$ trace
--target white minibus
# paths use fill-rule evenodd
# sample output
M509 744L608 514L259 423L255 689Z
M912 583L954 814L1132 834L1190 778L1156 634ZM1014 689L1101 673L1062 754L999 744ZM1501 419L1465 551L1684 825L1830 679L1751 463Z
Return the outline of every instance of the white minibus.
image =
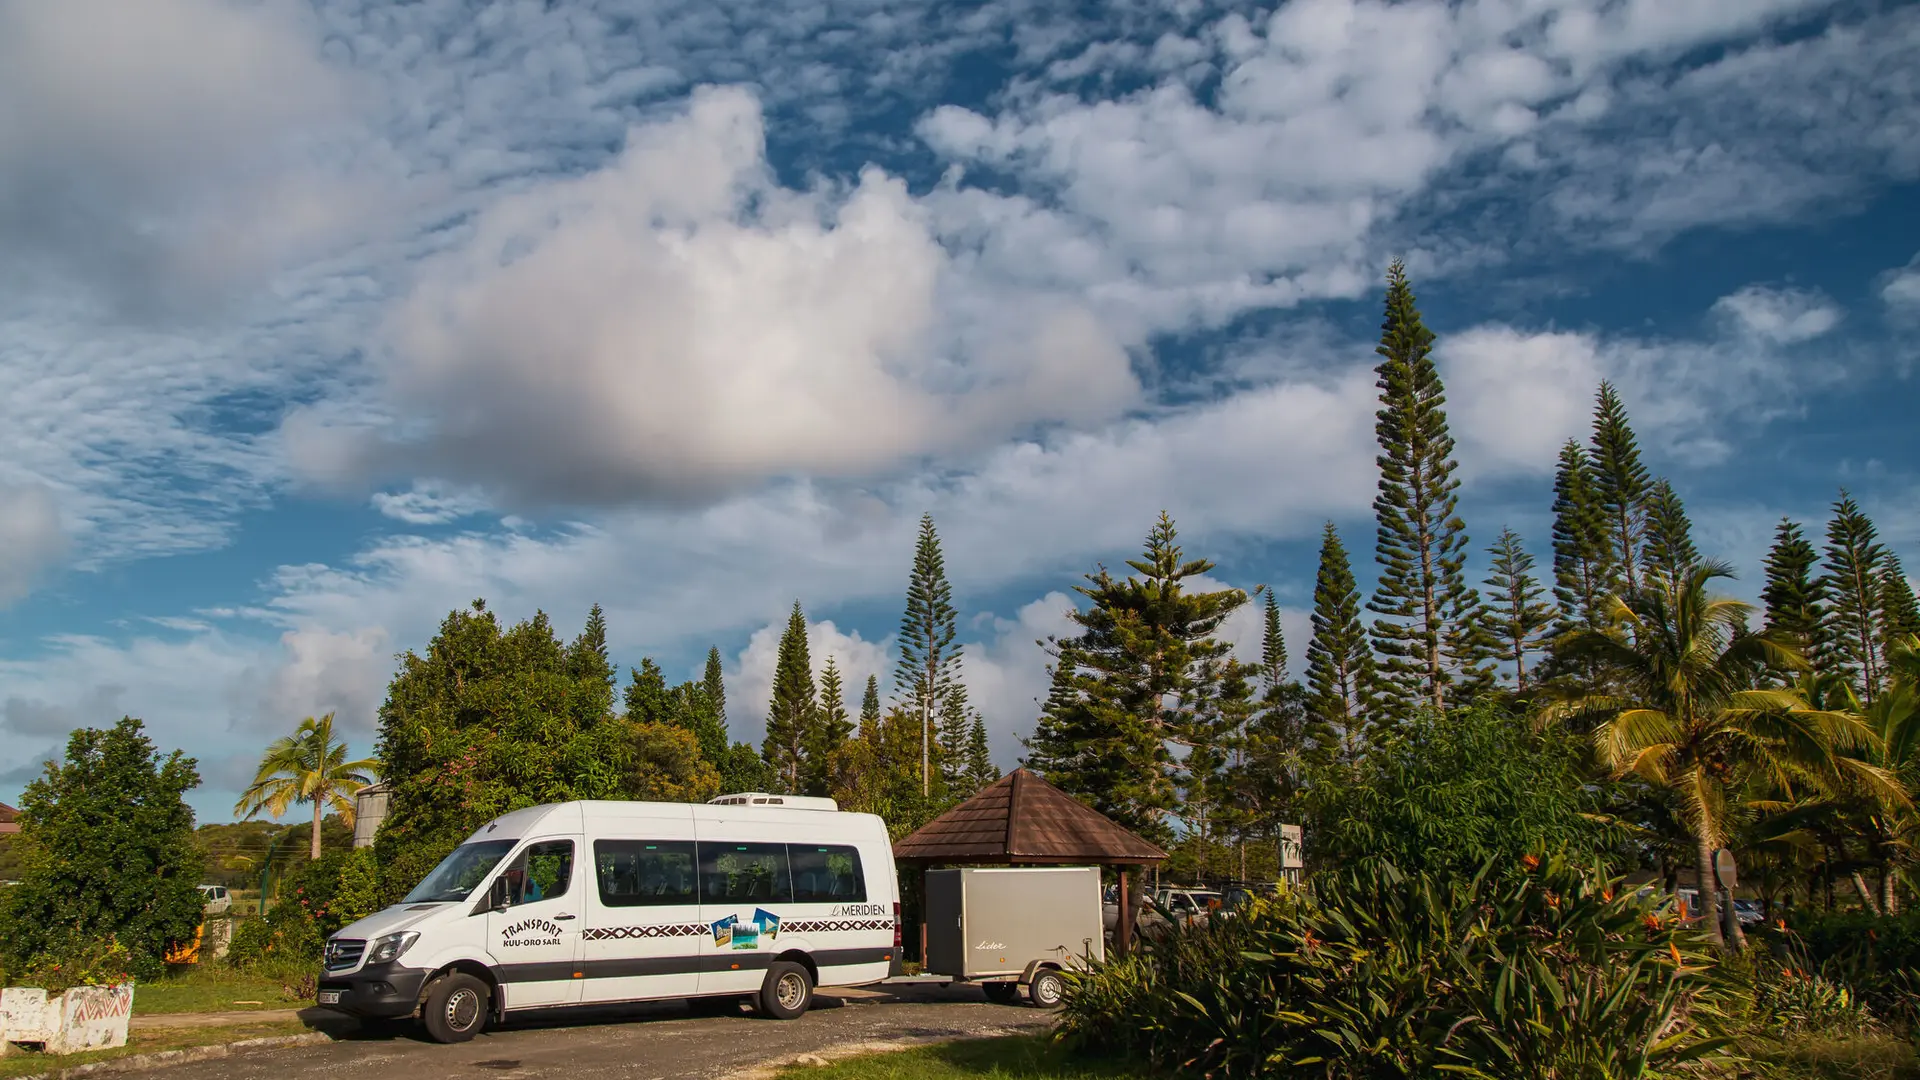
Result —
M887 829L876 815L841 812L831 799L751 793L719 797L708 804L584 801L537 806L502 815L479 829L448 856L398 904L342 928L326 943L317 1003L369 1020L418 1017L435 1040L457 1043L517 1010L675 998L751 1001L762 1015L788 1020L804 1013L816 986L870 984L887 978L900 942L898 884Z

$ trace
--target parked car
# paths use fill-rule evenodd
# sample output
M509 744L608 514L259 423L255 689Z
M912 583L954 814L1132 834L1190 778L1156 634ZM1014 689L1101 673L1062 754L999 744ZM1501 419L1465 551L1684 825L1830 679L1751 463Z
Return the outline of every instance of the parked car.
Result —
M1739 898L1732 901L1736 917L1742 926L1750 926L1758 924L1765 920L1762 906L1759 900Z
M231 904L231 897L227 887L216 885L203 885L199 886L205 905L204 909L207 914L223 914L229 911Z

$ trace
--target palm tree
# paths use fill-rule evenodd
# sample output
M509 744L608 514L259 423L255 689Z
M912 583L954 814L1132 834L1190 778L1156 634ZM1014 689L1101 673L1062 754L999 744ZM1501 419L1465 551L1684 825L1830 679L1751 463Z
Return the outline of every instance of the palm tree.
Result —
M1633 774L1674 791L1681 804L1683 822L1694 848L1702 913L1716 940L1724 943L1712 864L1713 852L1726 841L1729 818L1728 790L1739 774L1761 771L1785 790L1808 783L1825 790L1860 785L1887 797L1905 798L1896 781L1880 768L1846 752L1870 749L1879 740L1856 714L1814 708L1792 688L1762 688L1767 670L1807 671L1809 662L1796 650L1770 636L1748 631L1750 604L1709 595L1709 583L1732 573L1724 563L1706 562L1676 580L1654 580L1608 599L1600 627L1573 631L1558 643L1559 652L1607 674L1607 689L1565 696L1547 707L1548 719L1584 716L1600 721L1592 734L1597 758L1617 778Z
M344 741L335 742L333 731L334 714L329 713L319 719L305 718L292 735L275 740L267 749L254 780L236 804L234 814L248 819L264 811L277 818L295 803L312 803L313 811L310 856L317 860L321 854L321 829L324 812L331 806L350 826L354 815L353 792L370 781L377 762L370 760L344 761L348 749Z

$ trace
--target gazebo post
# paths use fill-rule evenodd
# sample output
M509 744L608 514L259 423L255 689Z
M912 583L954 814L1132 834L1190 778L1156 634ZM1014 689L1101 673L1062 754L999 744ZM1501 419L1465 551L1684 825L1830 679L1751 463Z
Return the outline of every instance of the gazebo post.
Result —
M1116 951L1117 955L1123 957L1129 952L1132 933L1132 911L1129 890L1130 867L1123 864L1119 866L1117 898Z
M927 972L928 908L927 880L928 874L928 864L922 861L918 866L919 910L919 961L923 975Z

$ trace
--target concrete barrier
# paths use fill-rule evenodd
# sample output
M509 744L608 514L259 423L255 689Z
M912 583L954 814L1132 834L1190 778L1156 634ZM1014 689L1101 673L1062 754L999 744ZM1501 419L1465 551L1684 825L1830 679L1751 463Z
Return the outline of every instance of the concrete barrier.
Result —
M0 1056L24 1046L31 1046L51 1055L121 1047L127 1043L134 989L132 982L114 985L73 987L61 994L51 995L39 988L7 988L0 991Z

